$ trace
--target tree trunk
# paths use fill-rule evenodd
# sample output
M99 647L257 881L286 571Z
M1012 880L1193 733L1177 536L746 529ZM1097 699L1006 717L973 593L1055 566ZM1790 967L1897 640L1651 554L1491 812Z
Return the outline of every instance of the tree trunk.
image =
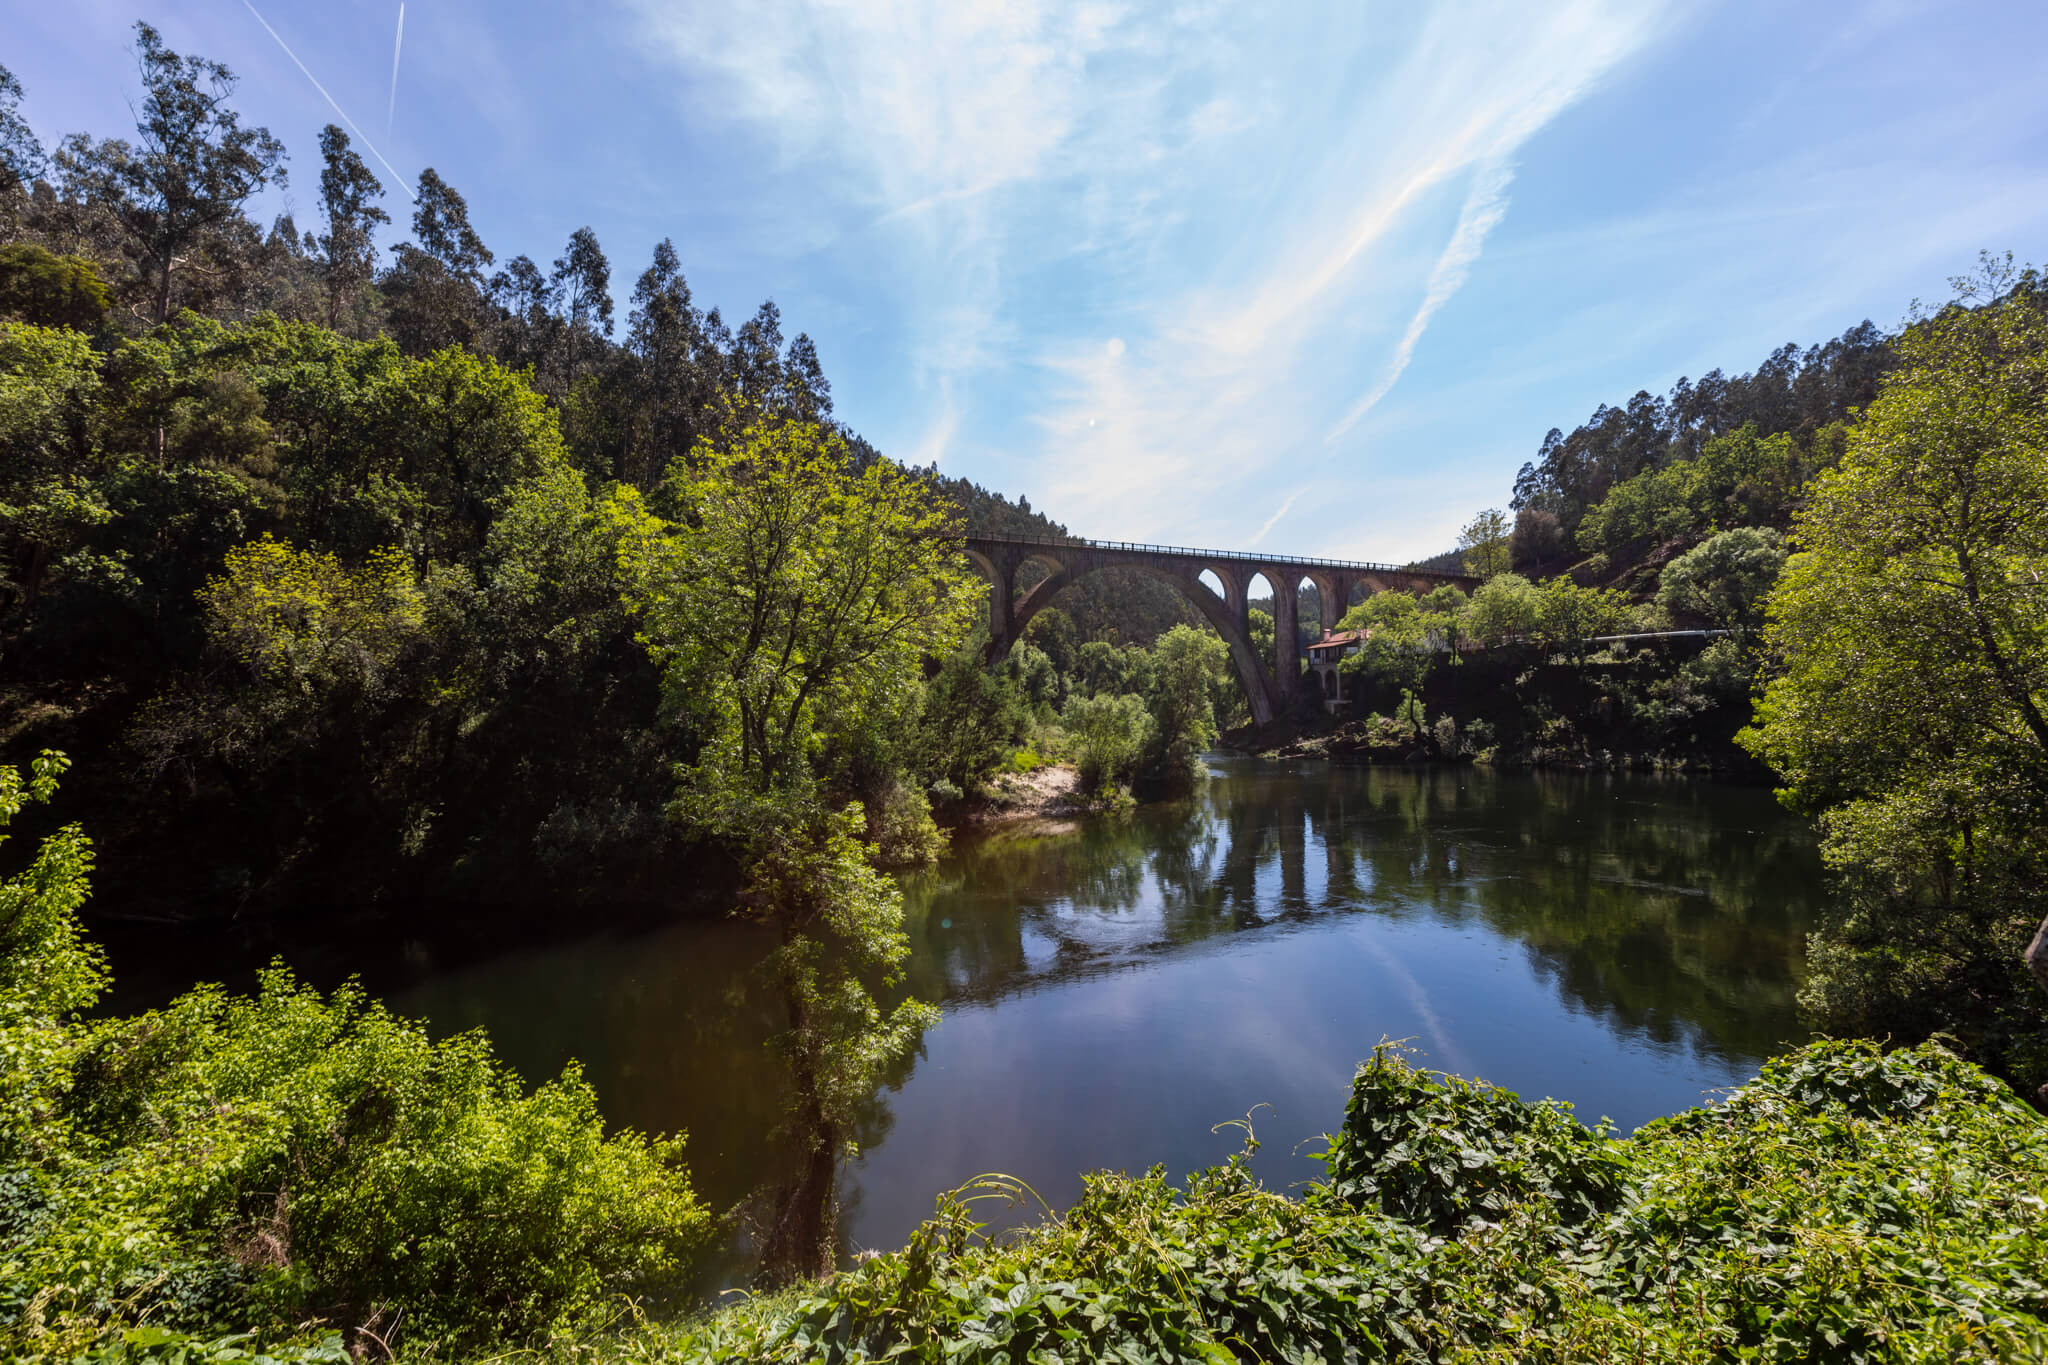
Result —
M2036 980L2044 990L2048 990L2048 918L2044 918L2025 954L2024 960ZM2036 1103L2043 1111L2048 1111L2048 1084L2044 1084L2037 1090Z
M763 1251L759 1278L766 1283L777 1286L825 1277L834 1269L833 1244L838 1140L828 1124L807 1134L808 1148L800 1173L778 1193Z

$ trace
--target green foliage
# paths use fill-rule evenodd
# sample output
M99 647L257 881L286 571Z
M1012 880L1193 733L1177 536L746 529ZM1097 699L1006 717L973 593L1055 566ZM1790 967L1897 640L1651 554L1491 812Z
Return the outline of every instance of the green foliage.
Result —
M1838 458L1847 430L1837 422L1815 433L1762 435L1753 423L1707 440L1696 457L1655 468L1618 483L1587 511L1577 530L1581 548L1616 555L1644 542L1695 541L1721 530L1743 527L1785 527L1809 478Z
M53 1110L53 1098L61 1093L85 1041L68 1020L95 1002L108 980L101 951L85 937L76 915L88 895L92 846L75 823L44 839L32 864L0 882L0 1070L0 1180L8 1180L17 1202L34 1194L14 1173L63 1148L69 1137ZM0 831L5 830L28 804L50 802L68 762L61 753L45 752L36 759L26 782L16 766L0 766ZM0 832L0 844L13 836Z
M1745 629L1760 624L1764 603L1783 568L1786 557L1781 537L1773 530L1747 527L1721 532L1663 568L1657 599L1664 608L1704 619L1724 628Z
M1696 505L1701 471L1697 461L1684 461L1620 482L1599 502L1588 509L1577 530L1579 546L1587 551L1613 553L1640 539L1661 540L1690 535L1701 525L1701 509Z
M691 781L717 792L737 783L758 790L805 787L811 779L810 759L829 733L863 715L898 710L910 702L923 659L949 655L965 632L973 585L950 561L939 538L950 516L919 481L884 461L855 470L843 439L817 426L751 426L727 449L702 448L698 468L677 471L670 492L681 526L652 516L632 489L621 489L610 503L631 602L644 621L644 640L665 671L672 706L693 718L709 738Z
M875 850L875 863L886 868L908 868L931 864L946 851L950 836L934 822L930 801L924 792L899 778L891 781L883 799L866 807L868 840Z
M1587 422L1568 434L1553 429L1516 479L1513 509L1546 514L1517 525L1524 532L1518 564L1549 557L1539 546L1570 544L1580 521L1614 491L1639 478L1707 458L1716 442L1732 439L1745 448L1721 450L1732 467L1696 482L1691 472L1676 478L1689 492L1675 499L1669 487L1638 489L1622 501L1650 513L1648 521L1683 504L1703 531L1743 523L1781 526L1799 487L1839 443L1835 428L1873 398L1878 382L1894 361L1888 336L1866 321L1821 346L1779 348L1750 374L1728 376L1716 370L1693 381L1682 378L1662 400L1640 391L1623 404L1601 405ZM1655 531L1654 525L1623 526L1625 515L1611 517L1605 548L1619 551L1627 537ZM1780 436L1790 437L1799 465L1785 462L1786 447L1756 449Z
M1514 639L1532 634L1538 629L1542 611L1542 599L1534 585L1520 575L1505 572L1488 581L1472 595L1465 617L1465 633L1483 645L1495 647Z
M1045 653L1056 673L1063 675L1072 674L1077 663L1081 644L1072 617L1058 607L1048 607L1038 612L1024 631L1024 639Z
M1467 572L1485 579L1490 579L1511 568L1510 549L1511 522L1505 512L1497 508L1489 508L1481 512L1460 532L1458 546Z
M1185 791L1207 774L1202 757L1214 744L1218 734L1212 698L1212 678L1228 666L1227 647L1213 631L1182 625L1163 633L1152 652L1154 675L1149 700L1154 726L1152 738L1154 760L1164 776L1169 790Z
M1614 590L1581 587L1567 576L1546 581L1538 589L1539 629L1549 643L1570 653L1582 663L1593 637L1621 631L1628 626L1630 614L1624 595Z
M662 667L670 706L689 718L702 739L696 763L680 768L676 813L688 828L732 844L745 867L744 909L772 926L781 942L772 963L792 1024L779 1042L793 1076L793 1122L808 1151L803 1172L780 1199L763 1257L770 1277L815 1273L825 1263L837 1160L856 1106L871 1093L883 1069L913 1048L937 1012L909 999L885 1017L869 992L870 980L893 981L907 952L899 888L873 870L861 804L836 810L821 782L820 757L833 740L871 732L912 713L923 661L953 653L966 630L973 587L945 548L950 516L923 481L884 461L858 466L842 437L812 423L750 426L726 448L699 447L697 466L674 470L667 495L682 525L655 518L632 489L616 490L606 511L616 532L628 600L643 621L642 640Z
M1851 436L1840 467L1819 477L1795 529L1795 553L1770 600L1766 641L1778 660L1745 742L1783 775L1787 801L1818 815L1839 894L1814 940L1805 1002L1824 1027L1917 1037L1950 1032L1988 1065L2032 1086L2048 1080L2048 1041L2038 987L2027 979L2020 959L2041 912L2039 889L2048 870L2048 843L2040 813L2048 799L2048 419L2048 315L2036 276L1992 273L1997 298L1981 307L1952 306L1913 325L1896 343L1900 364Z
M188 262L192 248L231 227L240 217L241 205L267 183L284 183L284 147L264 128L245 129L226 100L238 82L227 66L204 58L183 56L166 48L156 28L137 22L136 53L143 89L134 142L112 138L96 144L82 135L69 141L57 158L71 194L100 208L122 227L133 249L155 276L154 320L160 324L170 317L175 268Z
M1439 1236L1453 1236L1471 1223L1496 1223L1533 1198L1542 1200L1560 1222L1577 1226L1610 1210L1619 1198L1625 1168L1602 1131L1589 1131L1569 1116L1569 1105L1523 1103L1511 1092L1449 1076L1435 1076L1410 1066L1397 1047L1382 1044L1354 1078L1342 1130L1322 1153L1328 1193L1355 1209L1372 1208Z
M1148 695L1154 688L1156 661L1151 651L1134 645L1120 647L1101 640L1092 640L1081 646L1077 656L1075 684L1077 690L1087 695L1121 695L1129 693Z
M1347 672L1363 672L1382 687L1410 692L1418 690L1432 665L1437 643L1453 633L1452 616L1400 590L1383 590L1349 611L1339 623L1339 629L1370 631L1360 651L1345 658L1342 669Z
M222 575L210 580L200 595L213 643L260 679L308 690L321 690L343 675L370 676L389 667L400 651L423 630L425 611L412 563L392 550L373 553L359 569L347 570L332 555L294 550L267 536L229 552Z
M1142 696L1100 693L1070 698L1062 715L1062 725L1077 747L1076 759L1082 791L1092 792L1115 786L1129 786L1146 751L1155 744L1156 723Z
M98 1343L98 1358L236 1359L242 1344L209 1339L225 1327L294 1336L322 1318L426 1347L516 1339L593 1319L612 1295L673 1291L711 1227L679 1168L680 1141L604 1134L594 1095L574 1068L529 1095L475 1032L437 1043L347 985L327 999L275 967L252 998L201 986L158 1013L95 1021L81 1018L106 979L98 954L78 926L91 856L75 825L47 838L32 865L0 886L0 1189L0 1348L61 1357ZM26 783L15 768L0 768L0 825L53 794L63 759L45 754ZM318 1343L288 1358L332 1358Z
M1000 671L1015 685L1020 696L1036 717L1047 717L1060 702L1064 679L1048 654L1026 641L1018 641L1000 666Z
M90 331L105 318L111 303L110 290L90 261L76 255L59 255L33 243L15 242L0 246L0 315L36 326Z
M904 1250L881 1257L804 1296L766 1301L633 1343L635 1354L656 1360L989 1362L1056 1359L1218 1362L1238 1359L1404 1361L1999 1361L2036 1358L2048 1345L2048 1212L2035 1191L2048 1175L2048 1126L1998 1084L1936 1046L1887 1054L1868 1044L1822 1043L1782 1057L1722 1103L1654 1123L1626 1141L1580 1127L1557 1105L1526 1106L1504 1091L1417 1072L1383 1048L1359 1075L1343 1132L1332 1141L1330 1182L1295 1201L1259 1188L1241 1155L1174 1188L1161 1173L1088 1176L1079 1204L1008 1243L979 1243L974 1201L1029 1196L1013 1182L991 1177L946 1197Z
M917 732L917 767L930 781L945 781L962 793L979 789L996 773L1008 752L1028 735L1033 720L1016 676L1006 670L990 670L985 666L986 632L976 632L945 657L936 676L925 687L921 717Z
M111 515L101 483L104 470L92 418L101 392L98 359L84 335L67 329L0 323L0 458L0 547L6 558L0 565L11 606L32 614L51 568L83 545L91 529L105 523Z

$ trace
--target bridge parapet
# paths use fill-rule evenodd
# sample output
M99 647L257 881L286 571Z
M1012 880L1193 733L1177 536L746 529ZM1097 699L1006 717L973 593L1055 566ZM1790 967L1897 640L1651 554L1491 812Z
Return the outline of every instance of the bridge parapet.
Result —
M1100 569L1115 566L1137 568L1169 581L1209 620L1228 645L1256 722L1268 723L1296 694L1301 672L1301 648L1297 630L1296 588L1307 577L1318 589L1331 623L1347 609L1353 590L1361 584L1373 590L1395 589L1420 594L1446 584L1472 588L1479 579L1389 564L1074 538L968 537L961 538L962 549L990 584L990 663L1004 658L1034 616L1070 583ZM1274 590L1275 644L1273 659L1261 659L1250 638L1247 593L1251 578L1264 576ZM1017 571L1030 560L1042 563L1047 575L1019 600L1015 591ZM1205 572L1223 586L1220 594L1201 579Z
M1183 559L1341 570L1364 573L1413 575L1451 584L1476 586L1480 580L1473 575L1451 574L1394 564L1187 547L1069 537L969 537L963 538L968 543L992 546L1012 546L1059 550L1088 550Z

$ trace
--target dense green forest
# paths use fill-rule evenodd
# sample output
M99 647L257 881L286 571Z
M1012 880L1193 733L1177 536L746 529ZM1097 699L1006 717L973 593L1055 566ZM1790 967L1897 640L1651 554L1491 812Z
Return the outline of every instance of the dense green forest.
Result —
M1819 825L1838 894L1812 945L1804 1005L1823 1027L1928 1047L1822 1044L1780 1060L1731 1100L1623 1139L1380 1054L1361 1072L1323 1184L1298 1199L1259 1190L1239 1161L1192 1179L1097 1177L1080 1207L1010 1246L980 1247L963 1201L873 1266L700 1322L667 1325L716 1221L691 1192L680 1141L610 1131L574 1070L530 1092L475 1034L436 1044L350 987L322 995L278 966L246 997L204 986L135 1018L96 1015L108 971L83 917L264 918L316 933L340 909L389 922L645 905L749 914L770 931L794 1168L763 1206L762 1279L798 1285L831 1272L830 1214L858 1108L934 1018L916 998L883 1008L907 954L892 867L925 862L995 777L1063 759L1104 805L1197 782L1219 729L1247 719L1221 644L1162 583L1106 573L1076 587L992 670L958 533L1059 534L1030 504L891 460L837 420L818 349L766 303L738 327L693 298L672 243L658 244L615 320L610 261L587 228L548 267L487 249L455 187L424 171L405 240L380 253L381 188L338 127L321 136L318 230L252 221L246 206L287 174L286 148L235 114L233 74L138 25L136 128L42 149L20 116L21 85L0 68L0 817L37 844L0 896L0 1344L54 1358L456 1357L505 1349L714 1358L926 1359L1547 1356L1998 1359L2044 1350L2041 1120L2001 1086L2048 1082L2048 1032L2026 959L2048 856L2048 288L1995 259L1941 309L1601 410L1522 469L1509 508L1476 516L1456 553L1480 586L1315 607L1362 637L1344 666L1362 718L1314 743L1391 757L1574 763L1751 752ZM1329 730L1313 701L1287 727Z
M370 234L385 221L378 184L337 127L322 135L318 234L282 219L260 233L240 206L284 173L282 148L234 119L222 69L171 53L141 29L145 94L134 141L74 136L44 159L20 122L8 77L9 156L0 263L8 468L0 498L6 576L0 584L0 738L22 751L60 747L87 761L73 784L109 851L105 906L136 917L232 916L390 903L558 910L563 901L672 904L679 879L721 893L720 856L667 817L674 763L691 760L696 737L664 700L658 665L638 640L601 504L607 489L638 489L655 512L673 512L673 476L699 447L725 448L752 424L805 424L831 434L856 469L883 458L832 418L830 387L807 336L786 340L772 302L736 329L695 302L670 242L657 245L616 339L608 258L586 229L546 271L524 255L496 265L453 186L424 173L407 240L381 264ZM929 723L903 715L889 756L844 754L842 778L874 807L916 803L931 783L960 798L1030 745L1032 726L1067 699L1030 676L1045 663L1028 656L992 683L947 672ZM1104 579L1079 586L1038 633L1073 667L1068 635L1142 648L1190 613L1163 583ZM1052 536L1064 529L1005 497L928 470L918 475L969 531Z

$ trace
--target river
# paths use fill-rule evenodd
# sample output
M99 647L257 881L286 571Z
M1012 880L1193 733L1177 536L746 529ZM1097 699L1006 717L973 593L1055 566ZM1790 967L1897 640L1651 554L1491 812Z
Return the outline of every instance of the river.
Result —
M1073 1200L1083 1170L1165 1165L1177 1175L1228 1156L1238 1137L1214 1126L1249 1114L1263 1145L1255 1166L1275 1186L1314 1178L1316 1136L1338 1126L1352 1069L1383 1039L1407 1040L1427 1065L1570 1101L1588 1122L1606 1115L1625 1131L1747 1079L1763 1058L1804 1038L1794 1007L1806 926L1821 890L1813 836L1761 789L1670 778L1355 767L1224 758L1195 799L1084 819L1021 823L963 835L937 868L904 878L911 957L905 986L944 1009L943 1021L870 1106L845 1186L844 1249L898 1246L941 1191L986 1171L1020 1176L1056 1208ZM480 1025L530 1081L579 1058L612 1121L648 1130L687 1130L694 1183L721 1210L779 1174L780 1075L764 1046L777 1014L753 967L766 945L751 925L696 922L519 951L443 971L424 961L385 997L442 1033Z

